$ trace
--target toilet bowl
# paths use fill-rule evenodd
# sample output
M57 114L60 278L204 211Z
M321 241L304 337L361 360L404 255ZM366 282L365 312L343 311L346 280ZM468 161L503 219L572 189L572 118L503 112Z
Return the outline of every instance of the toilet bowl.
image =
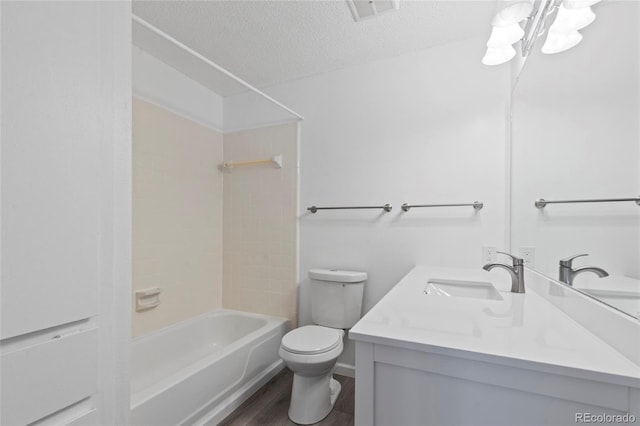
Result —
M282 338L279 354L287 367L294 373L292 394L288 417L297 424L316 424L330 413L341 390L340 383L332 377L336 363L343 350L344 330L354 326L361 315L364 284L368 275L364 272L329 269L310 269L308 275L310 280L311 298L311 319L315 325L307 325L291 331Z
M279 351L280 356L286 365L294 374L291 401L288 414L290 419L297 424L311 424L319 422L330 413L341 390L340 383L331 377L337 361L343 350L343 341L344 331L323 326L309 325L292 330L283 337Z

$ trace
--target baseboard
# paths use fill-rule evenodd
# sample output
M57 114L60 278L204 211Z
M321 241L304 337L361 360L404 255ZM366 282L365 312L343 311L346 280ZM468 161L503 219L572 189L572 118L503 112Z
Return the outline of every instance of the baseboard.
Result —
M337 363L336 366L334 373L336 374L345 376L355 378L355 366L348 364L341 363Z

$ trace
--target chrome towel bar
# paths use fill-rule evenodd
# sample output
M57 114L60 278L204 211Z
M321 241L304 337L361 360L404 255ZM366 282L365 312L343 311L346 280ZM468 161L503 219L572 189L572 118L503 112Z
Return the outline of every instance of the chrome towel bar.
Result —
M382 209L386 212L390 212L392 210L392 206L390 204L386 204L382 206L353 206L331 207L323 207L311 206L306 209L312 213L316 213L319 210L332 210L355 209Z
M573 203L588 203L611 202L627 202L632 201L640 206L640 196L632 198L625 198L603 199L577 200L563 200L549 201L542 198L535 201L535 207L540 209L544 208L548 204Z
M406 212L412 208L435 207L451 207L468 206L472 206L476 210L481 210L484 206L483 202L477 201L472 202L474 203L469 203L447 204L437 204L415 205L410 205L406 203L401 206L402 210Z

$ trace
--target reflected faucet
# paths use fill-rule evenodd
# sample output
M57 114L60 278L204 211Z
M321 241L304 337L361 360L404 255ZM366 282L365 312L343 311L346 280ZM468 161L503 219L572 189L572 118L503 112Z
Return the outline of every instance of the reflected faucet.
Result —
M576 258L586 256L589 254L580 254L561 259L559 262L559 281L563 282L569 285L573 285L573 282L576 276L577 275L583 272L592 272L599 276L600 278L608 276L608 272L601 268L595 267L586 267L575 269L572 268L572 261Z
M525 293L524 278L524 263L523 259L514 256L508 253L497 251L497 252L508 256L512 258L513 266L509 266L504 264L498 263L487 264L483 266L483 270L489 271L495 268L501 268L506 270L511 276L512 282L511 292L516 293Z

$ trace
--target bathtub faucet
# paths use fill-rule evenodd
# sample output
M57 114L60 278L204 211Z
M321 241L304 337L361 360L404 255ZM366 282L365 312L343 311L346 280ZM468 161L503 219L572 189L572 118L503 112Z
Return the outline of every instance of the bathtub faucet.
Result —
M593 272L601 278L610 275L604 269L596 267L585 267L577 269L572 269L572 262L575 258L584 256L588 256L588 254L580 254L561 259L559 262L559 281L563 282L569 285L572 285L576 275L585 272Z
M508 253L498 251L495 253L500 253L511 257L513 266L509 266L504 264L498 263L493 263L484 265L483 268L484 270L489 271L496 267L504 269L511 275L512 283L511 292L516 293L525 293L524 278L524 259L516 257Z

